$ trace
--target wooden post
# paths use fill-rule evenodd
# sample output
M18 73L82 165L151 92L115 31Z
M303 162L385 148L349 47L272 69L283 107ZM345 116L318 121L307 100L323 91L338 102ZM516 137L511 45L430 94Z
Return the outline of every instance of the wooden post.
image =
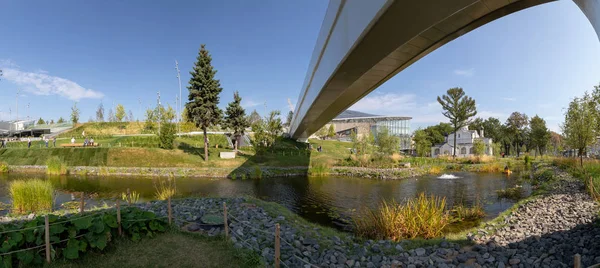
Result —
M274 267L276 268L280 268L280 226L278 222L275 226L275 242L274 249L275 253L274 258Z
M168 221L170 226L172 223L172 213L171 200L171 196L168 196Z
M129 205L131 205L131 193L129 188L127 188L126 197L128 204Z
M84 192L81 192L80 203L80 214L83 214L84 210Z
M575 254L574 259L574 268L581 268L581 255L579 254Z
M223 202L224 216L224 228L226 241L228 238L229 231L228 226L227 207L225 202Z
M121 218L120 203L120 199L117 199L116 202L117 214L118 232L120 236L124 235L122 233Z
M47 263L49 263L51 262L51 258L50 239L49 222L49 218L47 214L45 217L45 236L46 254L46 259Z

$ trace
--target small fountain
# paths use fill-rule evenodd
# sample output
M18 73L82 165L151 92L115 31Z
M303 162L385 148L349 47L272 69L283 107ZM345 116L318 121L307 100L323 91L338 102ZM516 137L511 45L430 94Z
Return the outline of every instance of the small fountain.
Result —
M444 174L436 178L441 179L456 179L461 178L452 174Z

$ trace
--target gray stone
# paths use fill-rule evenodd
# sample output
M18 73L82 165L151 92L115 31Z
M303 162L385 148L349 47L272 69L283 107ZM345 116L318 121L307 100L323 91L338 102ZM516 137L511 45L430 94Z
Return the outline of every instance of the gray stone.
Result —
M344 263L349 267L353 267L355 263L355 260L351 259L349 260L348 260Z
M372 262L368 262L367 264L367 268L375 268L375 266Z
M332 256L331 254L330 259L329 261L333 264L336 264L337 262L337 258L333 255Z
M192 223L187 226L187 230L191 232L195 232L200 230L200 226L196 223Z
M376 264L379 264L381 261L382 257L379 255L375 255L371 257L371 261Z
M415 248L415 252L417 256L421 256L425 255L426 251L425 249L421 248L417 248L416 250Z
M511 265L515 265L520 263L521 262L520 259L514 258L510 259L509 260L509 264Z
M404 251L403 247L399 244L395 246L395 249L398 251Z

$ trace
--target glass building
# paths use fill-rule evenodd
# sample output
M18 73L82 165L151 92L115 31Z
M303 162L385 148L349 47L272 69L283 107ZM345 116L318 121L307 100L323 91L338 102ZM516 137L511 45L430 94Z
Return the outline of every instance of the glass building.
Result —
M372 126L372 133L376 138L378 132L386 127L390 134L396 136L400 138L400 150L411 150L410 123L410 117L387 117L386 120L378 121Z

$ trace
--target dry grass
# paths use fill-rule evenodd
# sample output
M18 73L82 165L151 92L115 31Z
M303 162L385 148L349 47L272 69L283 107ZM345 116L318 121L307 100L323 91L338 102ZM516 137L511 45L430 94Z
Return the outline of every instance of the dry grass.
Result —
M476 156L470 156L462 159L466 160L466 162L474 164L487 163L495 161L496 159L495 157L487 155L480 155Z
M441 173L445 168L442 166L436 165L432 165L428 170L427 172L430 174L436 175Z
M428 197L422 192L417 198L407 200L406 204L400 204L393 201L389 203L383 201L379 208L374 210L365 208L357 215L353 216L354 224L354 230L357 235L371 239L391 239L397 241L403 239L420 237L427 239L437 237L442 234L442 231L449 222L449 217L445 210L446 202L445 198L441 198L433 196Z
M390 156L390 157L393 161L397 162L405 158L401 155L397 153L395 153Z
M154 186L156 190L156 194L155 195L158 200L166 200L170 197L171 197L175 196L176 192L176 186L174 180L175 179L169 178L167 180L159 178L160 179L157 179L158 183L154 182Z
M493 173L501 172L504 170L504 166L499 162L490 162L492 163L487 163L482 165L479 169L480 172L484 172Z
M485 212L482 205L478 202L475 206L471 207L467 207L461 204L453 207L453 209L449 211L452 215L454 220L459 221L471 221L480 219L485 217Z

